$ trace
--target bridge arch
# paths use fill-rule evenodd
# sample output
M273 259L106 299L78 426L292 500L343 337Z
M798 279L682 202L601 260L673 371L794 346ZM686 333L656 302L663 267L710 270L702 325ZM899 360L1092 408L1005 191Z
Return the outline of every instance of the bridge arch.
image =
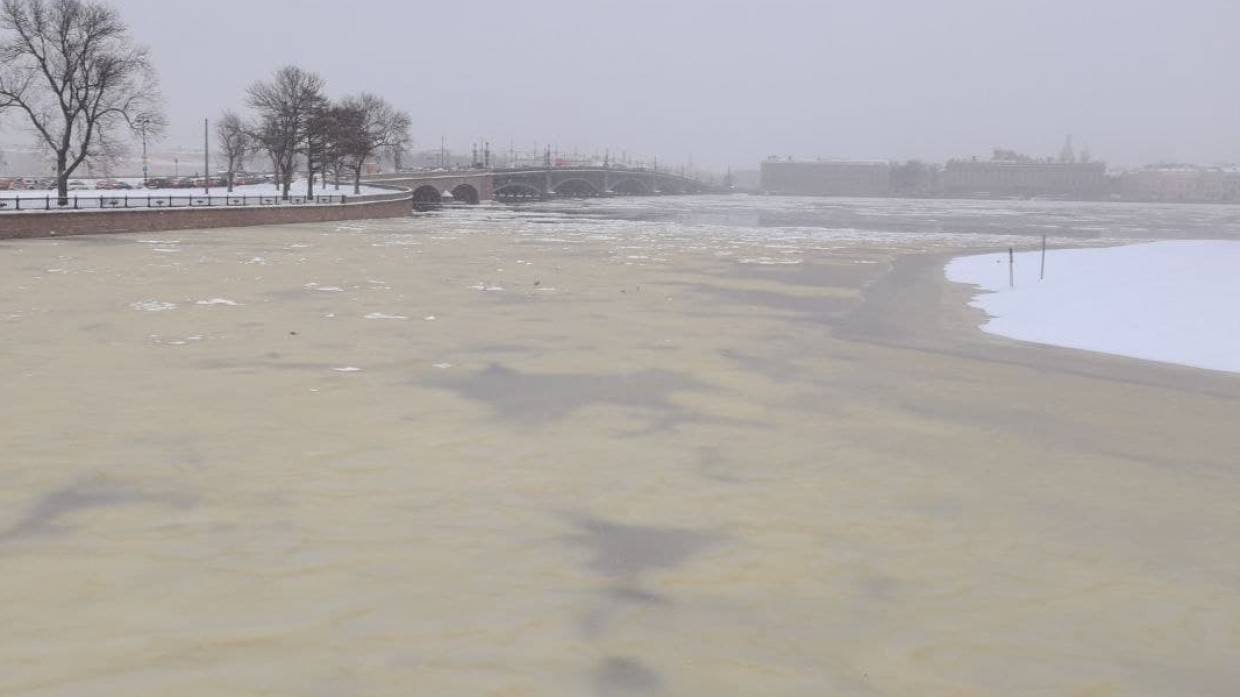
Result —
M554 190L556 195L561 197L578 198L595 197L602 193L595 184L583 178L569 178L556 183Z
M424 211L438 209L442 204L442 196L439 190L435 187L429 184L425 184L416 188L413 192L413 207L415 211Z
M653 191L650 185L641 179L634 177L626 177L616 182L611 188L613 193L625 195L651 195Z
M464 183L458 185L451 190L451 195L456 203L470 205L476 205L480 203L480 195L477 189L472 185Z
M668 177L663 179L659 182L659 189L660 193L670 195L681 195L687 193L686 188L683 182L675 178Z

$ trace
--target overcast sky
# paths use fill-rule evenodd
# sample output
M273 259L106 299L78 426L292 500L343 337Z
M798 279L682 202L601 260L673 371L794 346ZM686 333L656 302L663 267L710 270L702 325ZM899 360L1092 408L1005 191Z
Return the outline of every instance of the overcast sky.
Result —
M152 47L173 125L168 144L199 143L202 118L243 102L244 86L291 62L323 74L333 95L369 90L383 95L413 115L417 147L437 147L441 135L460 151L476 138L489 137L498 149L555 141L561 150L606 148L658 155L661 161L747 168L769 154L870 159L945 159L1005 146L1037 155L1056 154L1069 132L1099 158L1121 166L1161 160L1240 161L1240 3L1234 0L751 0L744 2L696 0L372 0L368 2L301 0L113 0L133 27L135 39Z

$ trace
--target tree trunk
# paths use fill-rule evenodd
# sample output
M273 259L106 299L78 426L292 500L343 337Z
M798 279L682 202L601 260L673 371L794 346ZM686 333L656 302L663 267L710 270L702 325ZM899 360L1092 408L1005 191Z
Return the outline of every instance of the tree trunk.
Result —
M307 157L307 172L308 176L307 181L307 202L313 199L314 193L314 177L315 173L314 162L311 155L308 152Z
M360 177L362 166L358 166L354 168L354 195L360 195Z
M57 178L56 176L58 199L58 205L63 206L68 206L68 184L67 159L67 154L63 152L57 153Z
M269 154L273 171L274 178L273 182L278 194L282 183L282 179L280 174L281 170L278 158L271 154Z

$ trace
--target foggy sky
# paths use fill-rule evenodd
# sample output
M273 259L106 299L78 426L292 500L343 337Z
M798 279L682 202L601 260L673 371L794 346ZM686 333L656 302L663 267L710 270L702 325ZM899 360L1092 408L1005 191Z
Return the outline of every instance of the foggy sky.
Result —
M1038 155L1055 155L1069 132L1097 158L1119 165L1175 160L1206 163L1240 160L1240 3L1229 0L852 0L722 2L702 0L488 0L335 2L270 0L112 0L133 27L135 39L152 47L172 125L166 145L195 145L201 141L201 119L242 103L246 85L291 62L323 74L334 96L369 89L412 113L417 149L437 147L442 134L457 151L486 136L497 149L555 142L561 151L606 149L656 155L664 162L748 168L770 154L871 159L945 158L987 154L999 145Z

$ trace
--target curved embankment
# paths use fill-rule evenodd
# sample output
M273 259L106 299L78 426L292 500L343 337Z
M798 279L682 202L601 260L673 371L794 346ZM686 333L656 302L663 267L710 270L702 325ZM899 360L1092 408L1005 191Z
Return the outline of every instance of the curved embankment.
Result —
M315 205L288 205L264 207L205 207L162 209L146 209L11 213L0 214L0 240L65 236L221 228L403 217L410 214L412 207L412 194L408 189L341 204Z

